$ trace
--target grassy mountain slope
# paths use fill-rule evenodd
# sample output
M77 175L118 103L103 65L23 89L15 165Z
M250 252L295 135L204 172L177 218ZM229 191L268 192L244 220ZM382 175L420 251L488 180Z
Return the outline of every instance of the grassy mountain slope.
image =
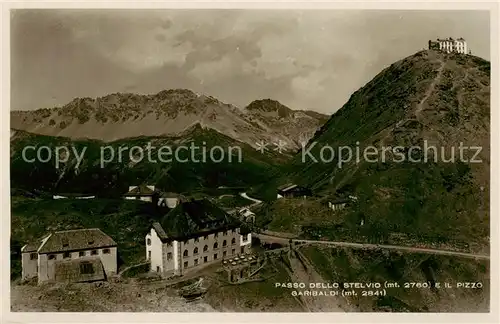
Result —
M489 201L490 63L474 56L441 53L433 51L422 51L395 63L384 70L365 86L353 94L349 100L315 135L308 144L311 154L318 162L299 152L289 167L289 176L280 182L293 181L313 187L317 193L324 195L354 194L360 198L357 207L333 216L337 225L341 217L343 226L351 231L354 236L368 237L372 240L385 241L394 234L410 237L417 240L440 242L456 241L471 245L473 249L487 249L489 242ZM464 147L474 146L483 148L475 159L482 159L481 163L460 162L459 157L459 146L462 141ZM339 166L338 147L347 146L352 147L353 159ZM429 160L424 162L424 153L418 150L410 151L410 147L417 146L425 151L425 145L437 147L437 161L432 150L428 151ZM370 162L363 158L363 150L368 146L374 146L378 151L377 155L369 155ZM401 145L400 151L388 151L384 162L382 155L382 147L394 148ZM464 160L470 160L477 150L464 152ZM456 150L454 163L442 161L450 158L452 149ZM336 156L329 162L330 150L324 146L333 148ZM361 229L358 223L361 217L366 218L366 224ZM360 148L360 161L355 161L356 147ZM409 162L410 152L413 159L421 162ZM406 162L399 162L402 155ZM325 158L321 160L321 149Z
M141 183L154 184L164 190L178 192L188 192L205 188L249 186L270 178L278 171L277 166L285 157L277 153L262 154L248 145L234 140L213 130L196 126L176 137L144 137L120 140L110 143L88 140L71 140L67 138L38 135L15 130L11 135L11 187L29 190L37 189L57 193L73 192L95 194L106 197L117 197L127 191L129 185ZM37 147L46 146L51 148L52 157L46 164L37 159L33 164L23 160L22 153L24 148L31 145ZM82 163L77 167L76 155L71 151L68 162L61 164L59 168L55 167L54 149L59 146L74 147L79 154L86 148ZM175 149L182 146L190 148L192 144L198 147L193 154L186 149L179 151L179 160L174 158ZM161 147L170 148L173 155L163 155L163 163L157 153ZM145 157L139 162L133 163L140 158L138 149L132 150L132 160L130 156L131 149L134 145L143 148ZM103 149L102 155L112 161L101 166L101 149L108 146L114 149ZM210 150L215 147L222 147L224 156L219 149L213 151L214 162L210 157ZM36 157L36 152L32 150L26 155L30 160ZM151 143L151 159L149 159L146 147ZM119 147L130 149L123 151L120 161ZM206 148L205 161L204 163L202 147ZM41 157L46 158L47 151ZM169 149L163 149L163 154ZM170 157L173 162L167 162ZM111 151L115 152L112 158ZM223 157L222 162L217 161Z

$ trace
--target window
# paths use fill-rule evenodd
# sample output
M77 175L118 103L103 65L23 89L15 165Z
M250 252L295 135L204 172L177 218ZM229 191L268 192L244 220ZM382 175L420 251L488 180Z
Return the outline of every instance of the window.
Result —
M244 247L241 247L241 254L244 254Z
M110 254L110 249L108 248L104 249L103 250L103 254Z
M235 252L235 249L232 249L232 253L234 256Z
M248 240L248 235L243 235L242 237L242 241L245 242L249 241Z
M237 243L236 242L235 238L232 238L231 244L233 245Z
M172 254L173 253L169 252L167 254L167 260L171 260L172 258Z
M187 268L188 266L188 261L185 261L184 264L184 268Z
M160 272L160 266L158 266L157 265L156 272Z
M208 251L208 247L206 244L203 249L204 252Z
M55 260L56 259L56 255L52 254L50 254L49 256L48 254L48 259L51 260Z
M198 265L198 259L196 259L195 258L194 263L195 266Z
M227 246L227 242L225 239L223 242L223 247Z
M63 254L63 258L67 259L65 258L71 258L71 253L69 252L64 252Z
M65 247L69 247L69 244L67 243L65 243L61 246Z
M186 257L188 256L188 250L186 250L188 249L184 250L183 256Z
M148 259L151 259L151 251L148 251Z
M217 258L217 254L214 254L214 260L218 259Z
M94 269L92 264L91 263L83 262L81 263L80 264L80 274L92 274L94 273Z
M193 253L194 254L198 254L198 247L195 247Z
M214 249L217 249L218 248L218 244L216 241L213 246Z
M80 251L79 253L79 257L84 257L85 255L85 251Z
M208 257L206 256L205 255L204 260L205 263L208 262Z
M91 253L91 255L97 255L98 253L98 251L96 250L92 250Z
M38 255L37 253L30 253L30 260L36 260Z
M223 253L223 257L226 257L227 253L225 250Z
M147 240L147 244L148 246L151 245L151 240L149 237Z
M88 241L88 245L90 245L94 244L94 241Z

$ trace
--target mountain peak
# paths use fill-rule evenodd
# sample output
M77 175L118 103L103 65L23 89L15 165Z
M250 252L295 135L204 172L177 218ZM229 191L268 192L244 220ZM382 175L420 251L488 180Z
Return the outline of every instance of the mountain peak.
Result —
M289 116L293 113L293 110L282 104L278 101L271 99L262 99L258 100L254 100L245 108L247 111L255 113L256 112L264 113L277 112L279 117L285 118Z

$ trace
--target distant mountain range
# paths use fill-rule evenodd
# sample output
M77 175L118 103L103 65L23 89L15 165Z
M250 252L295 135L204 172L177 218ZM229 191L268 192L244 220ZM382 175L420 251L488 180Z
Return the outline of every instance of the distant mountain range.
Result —
M242 109L222 102L211 96L201 95L185 89L164 90L154 95L143 95L127 93L117 93L98 98L76 98L62 107L29 111L11 111L11 128L43 135L67 137L73 139L87 139L100 140L108 142L141 136L176 136L198 124L203 128L212 129L227 136L255 147L262 141L270 144L280 141L286 144L286 148L293 151L300 147L300 143L306 141L312 137L317 129L327 121L329 116L315 112L293 110L276 101L269 99L255 101Z

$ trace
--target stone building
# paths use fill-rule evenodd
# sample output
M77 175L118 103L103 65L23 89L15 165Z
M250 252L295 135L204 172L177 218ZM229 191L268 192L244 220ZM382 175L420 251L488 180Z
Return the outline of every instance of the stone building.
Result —
M468 54L467 42L462 38L454 39L450 37L446 39L438 39L434 41L429 40L429 44L428 45L429 49L439 50L447 53L451 53L453 52L457 53Z
M46 236L40 241L23 246L21 250L22 258L22 279L28 279L37 277L39 283L48 281L67 282L77 282L103 280L108 276L117 273L117 245L115 241L99 229L95 228L91 229L82 229L62 231L55 232Z
M149 232L146 236L146 258L151 262L151 271L160 273L164 277L180 274L197 267L229 257L245 253L251 249L251 233L243 226L239 220L230 216L224 211L206 199L182 202L165 216L161 223L157 222L153 223Z
M183 195L176 193L170 192L167 192L159 194L158 203L159 206L167 207L171 209L175 208L179 203L187 200Z

